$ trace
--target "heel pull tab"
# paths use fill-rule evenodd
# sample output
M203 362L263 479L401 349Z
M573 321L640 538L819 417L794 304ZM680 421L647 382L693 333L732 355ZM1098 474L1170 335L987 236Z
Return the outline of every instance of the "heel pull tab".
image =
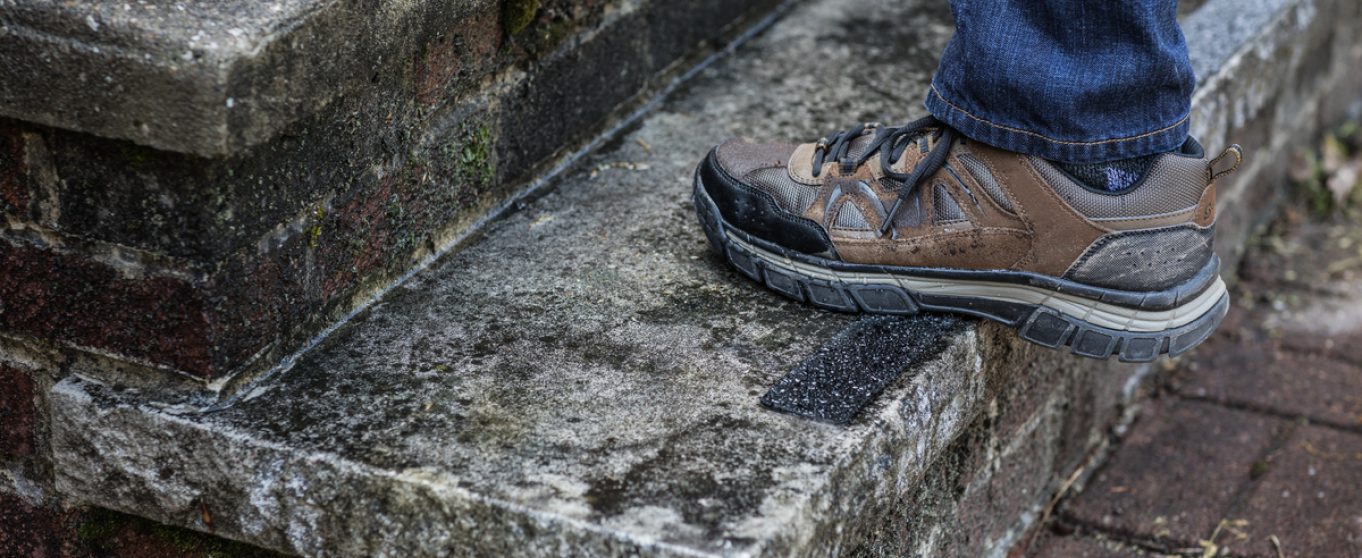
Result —
M1237 144L1232 144L1225 149L1220 155L1210 161L1207 167L1207 173L1209 181L1213 181L1233 173L1240 167L1243 161L1243 148ZM1234 159L1233 165L1226 169L1217 171L1216 169L1226 157L1233 155Z

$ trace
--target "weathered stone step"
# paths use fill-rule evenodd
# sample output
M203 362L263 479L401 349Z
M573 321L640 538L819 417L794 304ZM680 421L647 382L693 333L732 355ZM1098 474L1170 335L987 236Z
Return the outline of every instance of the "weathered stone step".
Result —
M618 21L633 31L608 31L614 46L634 50L613 60L630 75L613 74L618 92L630 94L651 75L742 12L711 1L679 8L640 0L620 2L576 2L568 0L493 0L336 2L325 0L288 0L273 2L112 2L58 3L39 0L11 0L0 7L0 116L134 142L166 151L210 157L230 156L271 139L328 108L333 101L348 96L418 96L423 105L437 104L475 88L518 58L544 58L555 49L576 50L563 41L584 42L576 33L609 29ZM575 52L577 62L597 63L591 52ZM591 82L591 74L570 72L561 76ZM773 2L756 2L752 7L769 7ZM515 88L515 78L501 85Z
M58 490L72 499L306 555L836 555L845 553L999 555L1033 522L1052 493L1101 441L1145 371L1139 367L1077 360L1016 342L1009 331L971 321L957 328L929 316L900 324L925 330L915 343L939 343L846 427L766 410L757 401L774 382L847 328L867 327L856 318L791 303L746 281L710 255L688 199L691 170L709 146L731 135L810 138L855 121L900 121L915 116L937 53L952 32L944 1L812 0L715 67L544 196L488 229L483 239L413 278L281 373L258 381L226 403L118 386L74 375L49 392ZM1229 227L1221 248L1230 254L1265 202L1285 139L1354 99L1357 6L1350 2L1211 0L1186 22L1204 84L1195 106L1202 138L1212 150L1231 140L1265 147L1251 156L1270 162L1249 167L1221 191ZM894 21L873 38L859 31L875 21Z

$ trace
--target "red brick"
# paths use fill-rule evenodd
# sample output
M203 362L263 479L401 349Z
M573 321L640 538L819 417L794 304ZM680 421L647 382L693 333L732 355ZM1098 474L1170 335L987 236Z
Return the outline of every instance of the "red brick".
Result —
M494 53L503 40L498 23L500 4L491 4L477 12L468 16L468 20L456 32L439 37L426 47L416 62L417 72L415 83L417 101L424 105L433 106L446 102L461 84L467 84L470 75L477 75L486 73L495 59Z
M447 199L431 199L430 189L422 185L423 168L415 167L401 174L363 183L337 202L336 209L318 217L318 233L291 235L262 255L254 247L223 262L208 278L185 279L191 272L130 277L85 252L88 248L76 242L58 252L21 238L0 238L0 311L0 330L45 341L63 342L161 366L205 378L218 378L248 364L256 354L262 363L283 355L261 353L268 348L280 353L297 346L346 307L358 286L383 283L404 270L414 250L426 245L426 238L416 233L450 220L454 207Z
M16 496L0 493L0 556L29 557L53 557L83 555L72 544L76 539L76 533L72 526L72 514L32 505Z
M1241 343L1236 345L1211 346L1197 353L1194 369L1180 373L1179 393L1235 404L1250 406L1342 425L1362 426L1362 368L1338 360L1280 350L1270 343Z
M1081 494L1065 506L1064 515L1074 521L1117 534L1193 548L1211 532L1229 510L1235 495L1249 480L1254 465L1266 451L1284 422L1255 414L1228 409L1210 404L1169 399L1155 401L1120 445L1107 465L1095 475Z
M30 199L27 186L25 184L28 171L23 136L16 128L0 127L0 210L22 214L28 210Z
M34 505L16 496L0 493L0 556L56 558L106 557L111 558L204 558L226 556L245 558L279 558L278 554L243 544L153 522L149 520L99 509L78 508L66 510Z
M1273 456L1268 471L1239 514L1248 522L1244 530L1250 537L1236 552L1268 558L1276 558L1276 552L1268 537L1275 534L1286 557L1362 556L1362 461L1362 436L1323 427L1305 426L1298 429L1287 444Z
M29 456L35 452L35 430L36 418L35 395L35 383L32 377L23 370L0 363L0 454L7 454L13 456Z
M109 266L78 254L62 253L0 240L0 300L0 329L46 340L62 341L162 363L184 371L205 375L212 369L208 324L196 285L181 279L161 276L128 279Z

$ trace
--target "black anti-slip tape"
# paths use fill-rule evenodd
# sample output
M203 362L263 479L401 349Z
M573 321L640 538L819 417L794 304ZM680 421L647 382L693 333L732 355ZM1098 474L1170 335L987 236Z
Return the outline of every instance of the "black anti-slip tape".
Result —
M944 350L951 335L961 327L965 320L955 316L936 314L921 314L912 316L868 315L850 324L782 378L759 401L770 409L819 421L842 425L850 424L857 415L898 378Z

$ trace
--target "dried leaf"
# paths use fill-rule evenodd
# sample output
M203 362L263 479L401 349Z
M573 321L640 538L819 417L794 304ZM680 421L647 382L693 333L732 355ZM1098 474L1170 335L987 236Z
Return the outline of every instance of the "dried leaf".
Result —
M1268 539L1272 544L1276 552L1277 558L1284 558L1284 554L1281 545L1280 541L1274 533L1273 535L1269 535Z

